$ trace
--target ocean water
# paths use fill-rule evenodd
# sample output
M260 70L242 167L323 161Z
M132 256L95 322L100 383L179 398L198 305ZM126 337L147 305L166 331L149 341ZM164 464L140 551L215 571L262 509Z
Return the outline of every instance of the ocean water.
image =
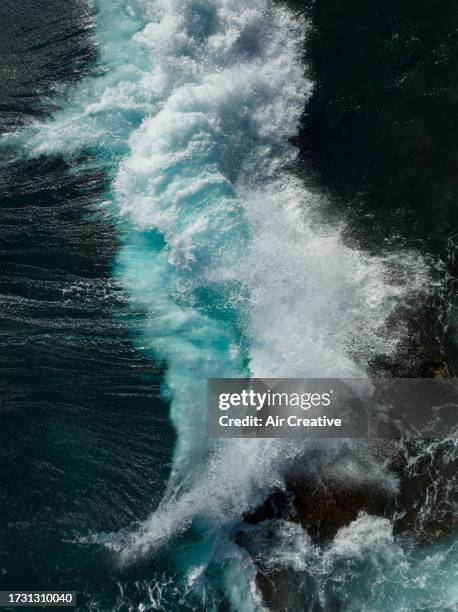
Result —
M11 398L7 412L5 458L9 460L2 584L7 588L77 588L81 609L108 610L150 609L261 610L269 606L259 587L257 567L287 576L276 610L404 610L457 608L455 540L419 547L398 540L389 519L362 514L326 544L316 545L298 525L269 521L248 528L242 517L263 503L274 488L282 488L290 466L300 461L307 471L316 447L336 461L349 450L345 442L208 441L205 426L205 380L213 376L366 377L380 358L402 361L408 328L405 318L394 316L400 307L415 318L414 307L440 294L445 267L445 245L420 233L420 222L411 233L393 228L393 209L415 214L400 198L373 235L366 225L383 207L370 194L380 189L379 174L347 169L344 161L327 160L326 70L321 66L317 23L337 27L341 18L306 4L239 0L100 0L59 18L51 37L44 36L44 24L31 50L43 49L42 79L48 90L34 89L34 98L7 127L2 146L4 183L10 190L3 211L12 237L5 283L7 345L13 357L5 359ZM394 493L396 486L359 444L354 449L354 481L364 478ZM22 470L30 469L21 494L15 490L15 456ZM49 61L48 49L67 39L74 45ZM25 364L17 340L22 334L33 349ZM357 457L373 463L373 475L359 472ZM53 64L67 65L68 77L53 76ZM363 219L344 208L354 202ZM233 535L242 530L245 546ZM365 192L356 180L366 176ZM24 371L33 373L27 388Z

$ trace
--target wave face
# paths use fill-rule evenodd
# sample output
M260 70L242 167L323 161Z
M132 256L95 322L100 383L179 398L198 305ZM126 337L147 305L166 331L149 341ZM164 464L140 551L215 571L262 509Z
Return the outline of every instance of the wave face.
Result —
M205 592L205 574L212 563L222 564L218 580L235 609L245 610L261 608L252 560L228 537L243 515L264 500L273 486L282 486L284 471L292 460L307 453L311 445L266 440L211 443L206 439L206 378L252 375L258 377L364 377L373 356L395 351L403 331L400 326L387 333L385 323L397 304L422 287L428 272L420 259L406 253L384 257L372 257L343 242L341 227L324 221L327 199L304 184L295 171L297 149L291 143L313 86L303 60L303 45L308 26L306 19L283 4L259 0L200 0L100 1L97 6L97 33L103 70L71 91L52 120L13 137L28 157L62 151L71 158L89 152L93 163L107 168L114 178L106 206L119 232L121 246L113 272L127 290L134 307L146 312L138 345L152 357L167 364L164 393L171 397L171 417L179 436L166 497L150 519L127 534L98 536L97 540L115 549L124 563L154 551L194 529L192 553L183 553L178 564L189 591Z

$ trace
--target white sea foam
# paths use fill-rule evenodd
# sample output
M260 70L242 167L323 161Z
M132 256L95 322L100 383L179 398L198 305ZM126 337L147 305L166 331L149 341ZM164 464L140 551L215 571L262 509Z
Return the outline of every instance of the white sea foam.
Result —
M254 503L252 482L263 482L262 488L281 477L273 468L281 455L301 452L298 445L290 445L286 453L284 443L230 442L218 448L219 458L200 463L206 449L204 382L207 377L243 374L244 357L254 376L363 376L370 357L396 348L399 330L388 336L381 329L396 302L422 283L424 267L405 253L403 271L398 279L386 281L388 260L368 256L342 242L340 229L325 224L320 216L321 199L288 171L297 153L288 139L294 135L313 85L304 73L302 50L307 23L282 6L260 1L249 4L232 0L214 2L157 2L155 19L135 36L135 44L150 50L150 82L160 83L160 103L130 136L130 152L122 159L114 185L119 211L139 230L157 229L165 240L166 248L150 248L145 240L133 247L130 239L119 260L118 272L134 297L149 314L145 332L149 342L168 363L167 381L173 395L172 415L179 435L172 489L186 477L186 492L161 514L154 516L140 542L154 542L155 525L184 522L184 515L212 514L215 509L221 523L237 518ZM236 324L223 318L228 309L235 313ZM191 472L192 466L199 470L194 482Z

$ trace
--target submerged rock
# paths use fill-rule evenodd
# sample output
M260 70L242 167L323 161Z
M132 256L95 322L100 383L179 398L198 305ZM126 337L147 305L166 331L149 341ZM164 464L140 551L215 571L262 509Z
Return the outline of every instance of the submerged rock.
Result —
M305 531L311 542L319 548L332 547L339 530L346 528L366 514L387 519L392 526L392 532L400 543L423 545L451 535L458 530L458 516L456 510L458 502L457 452L458 440L412 440L394 443L382 449L386 456L384 470L387 476L385 482L377 484L373 470L366 481L340 481L338 468L333 478L331 465L325 463L324 474L291 474L286 480L286 489L273 491L268 500L253 512L245 516L245 522L251 526L267 527L274 539L278 527L284 520L290 525ZM254 556L258 570L257 583L265 604L270 610L288 612L300 609L301 603L297 598L304 586L302 572L269 564L265 567L263 559ZM236 535L238 543L250 550L250 531ZM333 609L341 609L337 600ZM344 464L341 473L349 467ZM368 462L367 469L371 473L371 466Z
M325 467L325 474L317 475L292 474L286 480L286 489L273 491L265 503L253 512L245 516L245 521L250 524L257 524L265 520L280 519L299 523L316 543L331 540L341 528L350 524L362 512L387 518L392 521L395 534L404 534L418 542L431 541L458 531L458 516L456 512L458 501L458 440L450 438L445 440L431 440L413 439L409 441L395 442L385 449L387 453L384 469L386 476L386 483L378 482L370 474L366 481L334 478L331 464ZM341 473L346 471L343 465Z
M253 524L272 519L281 519L299 523L315 541L320 542L332 539L340 528L348 525L357 518L358 514L362 511L372 514L385 516L394 513L394 505L393 501L386 492L375 490L368 485L359 485L347 487L339 487L337 483L301 482L289 482L286 491L276 490L263 506L259 507L256 511L244 518L246 522Z
M405 534L418 542L428 542L455 533L458 529L458 458L458 439L451 438L443 440L425 440L413 439L405 442L400 449L396 464L391 467L397 470L399 477L399 493L396 499L397 512L394 522L394 531L398 534Z

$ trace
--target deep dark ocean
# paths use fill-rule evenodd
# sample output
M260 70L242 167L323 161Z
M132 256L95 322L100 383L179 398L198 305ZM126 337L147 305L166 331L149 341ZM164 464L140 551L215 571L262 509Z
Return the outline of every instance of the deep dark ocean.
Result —
M76 590L78 610L263 610L259 595L247 595L244 583L251 570L245 556L229 547L221 533L234 530L239 517L220 530L212 513L230 514L240 504L240 513L252 510L261 489L269 490L268 478L252 487L230 479L246 472L228 453L230 480L216 467L208 468L188 437L199 438L179 416L193 402L180 399L176 388L185 388L190 396L200 375L231 374L251 363L255 372L270 340L287 338L290 328L276 331L276 321L295 321L290 337L312 337L320 345L336 341L331 357L323 350L314 371L295 358L291 376L331 375L327 369L337 363L337 375L354 375L336 329L352 327L353 313L365 311L353 334L369 334L370 323L389 331L401 320L407 331L397 351L380 350L379 334L354 360L356 371L391 376L454 376L458 367L456 237L458 231L458 6L452 0L255 2L250 13L241 0L102 2L80 0L4 0L0 5L0 590ZM320 246L320 236L306 238L313 254L297 263L297 257L277 264L315 278L310 282L310 294L324 283L352 276L364 280L336 294L354 296L376 273L365 258L395 258L405 277L424 274L414 266L421 259L434 287L426 296L415 290L390 292L401 303L379 324L379 314L366 315L385 290L380 280L371 299L346 297L334 312L326 291L324 303L276 311L259 288L256 305L266 302L265 311L253 306L248 325L241 314L247 311L245 289L232 301L233 287L241 285L223 252L245 242L245 233L233 235L221 230L222 241L196 251L182 246L188 235L198 244L208 227L217 235L210 213L201 224L180 216L179 201L196 210L195 192L204 201L229 202L233 190L255 204L251 215L259 220L262 200L268 208L278 192L280 200L294 199L299 187L283 184L277 189L270 167L280 174L284 166L270 158L288 157L282 146L299 147L294 174L314 194L321 193L326 223L344 223L343 242L352 247ZM346 533L327 552L290 530L267 564L265 557L277 535L253 552L258 568L282 564L287 555L285 541L310 552L310 565L296 560L293 570L308 576L299 587L300 595L273 610L457 610L456 563L458 558L453 534L426 545L409 544L407 553L378 516L369 526L361 520L351 537L368 542L375 559L353 549L336 559ZM229 86L225 104L198 89L214 83L237 53L247 78L233 90ZM190 143L202 145L214 135L200 117L218 115L223 135L202 156L200 147L185 170ZM200 119L173 119L164 134L153 122L160 112L166 121L183 106ZM198 75L192 95L180 97L169 81L185 87L188 71ZM275 75L298 55L304 65L275 85ZM258 198L246 177L259 172L269 186ZM252 40L223 53L235 27ZM254 287L264 271L246 272L249 264L236 255L241 272ZM251 61L274 75L252 85ZM169 243L168 262L179 270L173 280L160 258L164 243ZM252 259L262 259L266 244L276 244L270 227ZM181 14L198 51L178 35ZM165 537L172 541L152 553L146 540ZM218 486L233 497L228 509L211 487ZM149 54L165 56L157 73L149 68ZM236 207L222 221L238 233ZM152 192L161 212L148 217L148 197ZM238 337L241 357L223 361ZM279 237L292 246L287 227L276 225ZM170 219L165 202L180 191ZM301 118L283 130L283 118L295 113ZM268 141L272 156L255 166ZM220 35L219 46L204 48L208 37ZM297 36L303 48L294 52L287 43ZM346 264L347 249L364 254ZM184 146L174 130L191 135ZM223 253L217 265L207 251ZM251 338L264 338L251 353ZM190 197L190 181L201 181ZM272 258L288 248L274 246ZM293 23L308 20L302 32ZM309 92L301 79L315 83ZM180 175L174 192L172 174Z
M122 319L135 319L136 313L128 312L121 288L109 276L117 241L111 226L95 214L95 207L108 185L102 172L96 171L69 176L69 163L57 154L26 162L5 161L1 168L1 381L2 413L1 440L1 578L4 589L77 589L114 602L119 592L116 573L106 552L74 544L78 534L113 530L146 516L163 493L174 440L166 403L160 401L158 390L162 366L147 360L133 348ZM53 109L52 92L92 70L96 51L91 36L89 8L83 3L29 1L18 6L16 2L2 2L0 20L4 28L1 45L1 122L3 131L11 131ZM79 599L84 610L89 600Z

